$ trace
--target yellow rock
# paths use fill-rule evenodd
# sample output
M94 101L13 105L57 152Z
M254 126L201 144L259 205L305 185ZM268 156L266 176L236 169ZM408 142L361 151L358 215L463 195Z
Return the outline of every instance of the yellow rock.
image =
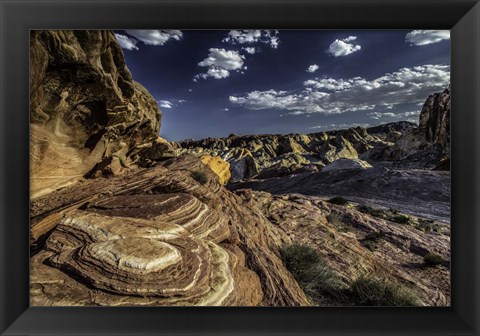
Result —
M217 156L204 155L200 157L200 160L211 169L214 173L218 175L219 179L219 182L224 185L228 182L231 176L230 169L230 164L219 157Z

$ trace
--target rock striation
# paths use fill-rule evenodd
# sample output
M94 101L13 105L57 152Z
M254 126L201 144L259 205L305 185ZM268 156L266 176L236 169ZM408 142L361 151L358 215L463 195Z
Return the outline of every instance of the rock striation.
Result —
M133 80L123 58L123 53L112 31L65 30L31 31L30 42L30 77L31 163L31 193L32 197L51 192L57 188L79 180L99 163L105 166L110 164L103 159L110 160L115 156L125 159L131 150L137 146L156 138L159 130L161 113L155 100L143 86Z
M194 156L184 155L159 162L153 167L132 169L121 175L88 179L32 201L32 246L38 246L32 258L31 296L33 305L265 305L273 306L310 305L309 300L279 259L278 247L291 241L259 211L243 203L242 199L223 187L214 172ZM206 182L202 183L191 177L192 170L206 175Z
M408 152L409 136L422 134L419 146L426 142L443 150L448 142L441 112L448 104L446 95L434 96L426 106L418 129L404 122L369 129L361 128L309 134L238 136L171 143L158 136L161 114L155 101L143 87L134 81L125 65L121 49L111 31L31 31L31 98L32 190L30 226L31 258L30 299L33 306L304 306L314 304L282 262L280 249L293 243L307 244L319 252L345 287L363 275L371 274L415 288L421 305L448 305L450 300L449 277L449 202L450 180L448 171L396 170L383 166L377 162L425 152ZM406 223L379 217L375 211L361 211L360 203L384 208L397 207L408 215L393 213ZM436 268L426 268L420 261L429 252L437 253L445 261ZM336 205L325 201L322 197L341 195L350 198L346 205Z

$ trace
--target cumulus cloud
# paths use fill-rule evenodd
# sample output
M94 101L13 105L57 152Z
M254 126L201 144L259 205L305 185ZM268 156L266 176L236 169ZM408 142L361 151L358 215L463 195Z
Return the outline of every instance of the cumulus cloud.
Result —
M401 120L411 120L414 116L418 117L420 113L420 111L408 111L406 112L395 113L391 112L373 112L367 113L367 116L370 116L371 119L379 120L380 119L385 119L394 120L392 119Z
M263 43L269 45L273 48L277 48L279 44L278 31L268 30L231 30L228 34L222 41L226 43L235 44L242 44Z
M168 100L157 100L157 104L162 108L170 109L174 107L174 106L178 106L178 105L186 102L186 100L182 99L172 99Z
M316 64L312 64L314 65L310 65L307 69L306 71L310 73L313 73L319 69L319 66Z
M160 107L169 109L173 107L173 103L171 101L165 100L161 100L157 101L157 102Z
M404 40L412 46L421 46L440 42L441 41L450 39L450 30L414 30L408 33L407 33Z
M337 124L321 125L310 127L310 129L315 130L324 130L322 131L335 130L346 129L354 127L369 127L372 125L368 123L353 123L349 124L343 123L341 124Z
M327 78L318 78L304 82L304 87L293 91L285 91L272 89L263 91L254 91L241 95L229 96L230 102L252 110L276 109L281 110L293 115L319 113L327 115L358 111L370 111L382 109L391 109L402 104L415 104L424 101L431 93L442 90L449 85L450 77L450 67L446 65L425 65L408 68L403 68L396 71L371 80L359 77L343 79Z
M128 50L138 50L137 43L138 41L125 35L115 33L115 38L116 36L117 41L121 47L122 48Z
M183 33L179 30L125 30L128 34L143 42L144 44L148 45L159 46L163 46L167 41L172 40L179 40L183 37Z
M256 49L253 47L242 47L242 50L244 50L249 54L254 54L256 53Z
M349 43L357 39L357 37L355 36L350 36L344 39L337 39L333 42L332 42L327 51L327 53L332 55L336 57L349 55L360 50L361 50L361 46L351 43Z
M194 77L194 81L198 78L206 79L210 77L217 79L220 79L229 77L231 71L239 71L247 67L243 68L245 56L241 55L236 51L216 48L210 48L208 57L202 61L198 63L199 66L208 68L207 72L199 74Z

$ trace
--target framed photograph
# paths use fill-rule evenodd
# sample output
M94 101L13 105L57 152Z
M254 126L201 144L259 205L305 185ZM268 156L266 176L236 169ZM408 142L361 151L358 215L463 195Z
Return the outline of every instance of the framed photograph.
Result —
M280 334L351 335L479 335L479 287L480 97L480 4L476 1L247 1L7 1L1 1L1 254L0 329L2 335L46 334L265 335Z

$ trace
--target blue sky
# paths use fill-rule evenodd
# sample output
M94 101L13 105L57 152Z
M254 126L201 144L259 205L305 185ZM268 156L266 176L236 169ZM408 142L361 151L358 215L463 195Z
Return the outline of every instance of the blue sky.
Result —
M163 113L160 135L171 141L190 138L223 137L231 134L308 133L361 125L367 126L402 120L417 121L421 106L429 94L443 90L450 83L450 48L449 31L397 30L152 30L117 30L116 37L124 51L126 62L134 78L148 89L157 101Z

